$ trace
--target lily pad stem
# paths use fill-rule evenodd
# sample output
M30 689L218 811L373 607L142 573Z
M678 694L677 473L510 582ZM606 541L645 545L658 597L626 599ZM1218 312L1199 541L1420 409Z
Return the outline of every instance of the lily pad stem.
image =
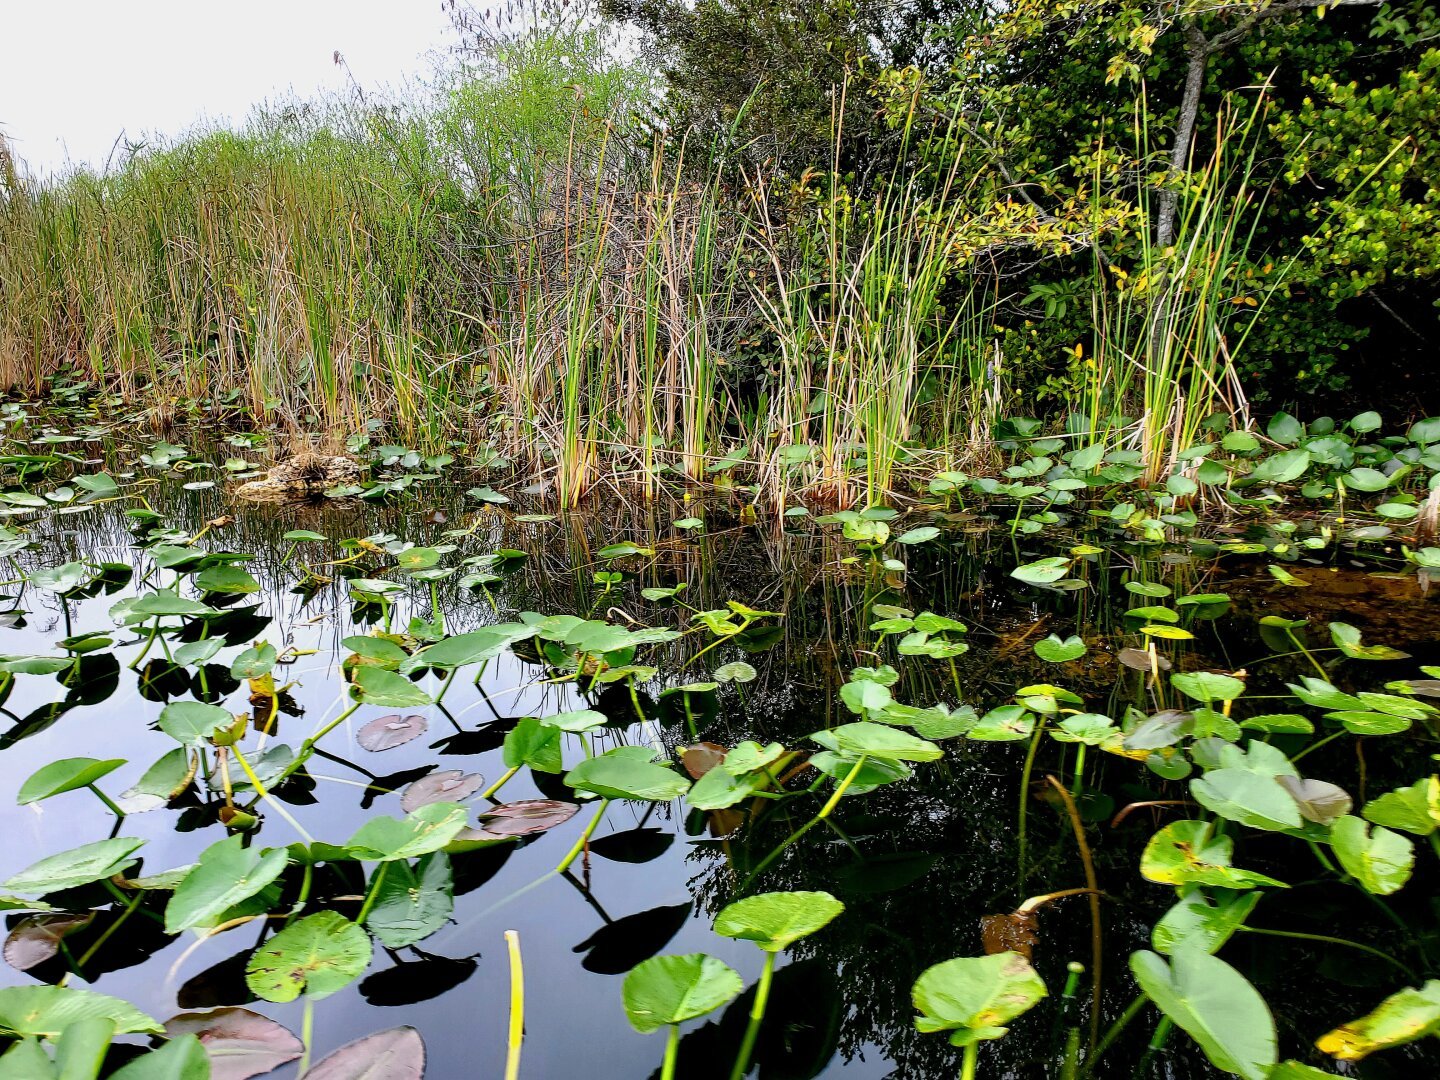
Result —
M670 1024L662 1067L661 1080L675 1080L680 1033L678 1024Z
M584 849L604 815L611 800L603 798L595 814L581 836L556 868L556 873L563 873L581 853Z
M378 892L384 881L390 862L382 862L372 879L361 908L355 920L357 924L363 925L378 897Z
M969 1043L965 1046L960 1075L960 1080L974 1080L978 1061L978 1041Z
M730 1080L743 1080L747 1072L767 1003L774 971L776 953L767 951L763 968L757 984L747 1026L740 1049L730 1076Z

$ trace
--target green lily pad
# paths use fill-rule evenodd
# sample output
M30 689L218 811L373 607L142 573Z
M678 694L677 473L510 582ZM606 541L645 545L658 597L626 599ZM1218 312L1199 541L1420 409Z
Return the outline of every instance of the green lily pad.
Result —
M373 955L370 939L359 926L333 911L323 910L295 922L283 929L253 953L246 966L246 982L251 991L265 1000L281 1003L294 1000L303 992L318 1000L342 989L365 971Z
M1212 1064L1221 1070L1251 1080L1267 1080L1270 1069L1279 1061L1275 1023L1266 1002L1250 983L1228 963L1198 948L1178 950L1170 964L1155 953L1141 950L1131 954L1130 969L1144 992L1166 1016L1196 1041Z
M624 980L622 994L625 1011L632 1026L641 1033L650 1033L665 1025L677 1024L708 1014L738 996L745 986L738 973L724 962L704 954L656 956L641 962L629 971Z
M110 759L104 760L83 757L62 759L52 762L38 770L23 783L17 796L17 803L23 805L38 802L56 795L87 786L126 763L123 759Z
M287 850L283 848L259 850L244 845L244 839L237 835L216 842L202 852L197 863L179 884L166 907L165 928L167 933L174 934L188 928L213 925L227 910L257 894L282 874L288 862Z
M647 746L621 746L582 762L565 775L564 782L574 790L590 792L607 799L630 799L665 802L685 794L690 786L689 780L673 770L654 761L654 752Z
M42 895L94 882L120 873L135 861L131 856L146 841L132 838L114 838L83 845L42 859L0 884L0 892Z
M1364 819L1347 815L1337 819L1331 826L1331 843L1336 856L1343 868L1357 880L1366 891L1378 895L1387 895L1396 892L1408 881L1415 862L1415 854L1412 842L1400 834L1380 826L1371 827Z
M998 1039L1008 1031L1004 1024L1025 1012L1046 996L1046 987L1024 956L1011 950L981 957L963 957L942 962L925 970L912 987L912 1001L917 1011L916 1026L922 1032L950 1031L952 1045L965 1046L979 1041Z
M780 952L797 940L821 929L844 911L846 906L826 891L764 892L726 905L717 916L714 927L715 932L723 936L756 942L763 951Z
M160 1024L120 999L90 991L53 986L32 985L0 988L0 1032L21 1036L54 1038L72 1024L100 1017L113 1023L116 1034L142 1033L159 1034L164 1032Z

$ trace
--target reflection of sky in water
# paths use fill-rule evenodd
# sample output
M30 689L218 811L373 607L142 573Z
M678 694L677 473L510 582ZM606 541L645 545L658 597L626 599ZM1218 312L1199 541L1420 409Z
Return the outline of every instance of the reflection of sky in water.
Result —
M518 929L524 957L527 999L523 1076L644 1077L658 1066L664 1033L641 1037L628 1026L620 1000L621 975L587 971L576 948L611 921L663 908L644 924L679 928L662 952L704 951L727 960L752 982L761 967L758 949L710 933L710 914L682 910L692 899L687 882L701 867L687 860L691 845L668 805L653 810L622 802L612 805L594 839L645 826L672 840L662 854L640 865L591 856L589 899L580 885L581 863L572 867L573 883L549 873L595 811L591 803L568 823L515 850L484 885L457 897L452 923L417 946L431 961L403 949L397 957L417 974L376 976L397 966L378 944L369 977L316 1005L317 1057L345 1041L394 1024L414 1024L426 1038L430 1077L493 1076L503 1070L510 976L503 932ZM260 611L275 618L263 635L269 642L317 652L275 670L304 714L280 717L275 741L294 745L343 709L338 672L342 636L367 630L351 624L343 591L324 589L308 601L277 582L276 565L290 545L278 538L286 528L309 527L340 537L377 528L348 511L308 517L266 510L199 542L202 548L257 552L257 560L244 566L261 581ZM434 747L461 726L468 731L502 716L542 715L584 705L571 686L529 686L539 671L508 654L491 663L482 682L490 702L472 684L474 668L456 680L443 701L455 721L431 707L429 732L404 746L374 755L354 744L353 735L365 721L390 710L367 706L326 738L321 748L382 776L432 764L497 778L506 770L498 751L448 756ZM127 665L138 650L137 634L116 631L121 669L118 689L101 704L65 713L52 727L14 743L0 758L0 777L7 792L52 759L77 756L128 759L98 785L115 797L175 743L150 727L164 704L141 697ZM181 986L259 940L253 924L200 943L188 932L140 965L100 975L93 988L131 1001L160 1020L175 1013ZM1 877L50 854L108 836L112 820L83 789L24 808L0 799ZM398 795L381 795L369 811L360 808L364 774L318 756L309 763L318 802L285 808L314 839L341 844L370 816L401 813ZM75 559L128 562L139 558L118 515L99 509L55 518L40 530L48 535L19 558L28 569ZM185 864L223 834L213 826L189 834L173 831L178 813L163 809L127 817L119 834L143 839L144 873ZM0 630L0 652L52 654L65 631L56 598L30 588L23 597L27 626ZM64 695L53 676L19 676L5 708L17 718ZM484 597L447 592L446 615L451 633L497 619ZM70 606L75 632L114 627L106 612L117 599L136 592L133 586ZM171 511L179 528L192 529L224 510L209 494L193 493ZM518 541L497 522L464 541L445 563ZM409 1005L370 1007L362 996L413 998L432 991L436 981L460 978L471 962L474 971L450 993ZM261 846L300 840L286 821L262 805ZM821 1075L880 1076L889 1071L878 1054L869 1063L836 1061ZM302 1005L259 1002L249 1005L298 1031ZM502 791L505 800L543 797L523 770ZM592 734L597 749L645 737L637 724L625 732ZM0 966L0 985L24 985L30 978ZM223 649L212 663L228 666L243 644ZM566 762L582 755L577 738L567 735ZM423 529L427 542L442 543L443 525ZM244 709L244 691L239 689L221 704ZM394 624L401 629L411 608L402 600ZM416 536L415 522L384 526ZM496 858L483 852L468 859L488 867ZM457 856L457 878L463 881L467 856ZM162 570L150 581L170 584L172 573ZM330 545L307 545L302 552L331 551Z

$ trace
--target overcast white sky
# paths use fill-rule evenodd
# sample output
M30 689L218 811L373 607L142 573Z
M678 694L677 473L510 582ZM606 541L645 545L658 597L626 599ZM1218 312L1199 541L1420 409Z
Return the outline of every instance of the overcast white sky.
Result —
M17 153L36 172L51 172L71 161L102 164L122 130L133 141L148 133L175 135L203 119L243 119L253 105L293 91L303 97L347 85L344 71L333 64L333 53L340 50L359 84L368 88L399 83L432 70L430 54L449 45L451 28L438 0L3 0L4 45L0 47L0 130L12 138Z

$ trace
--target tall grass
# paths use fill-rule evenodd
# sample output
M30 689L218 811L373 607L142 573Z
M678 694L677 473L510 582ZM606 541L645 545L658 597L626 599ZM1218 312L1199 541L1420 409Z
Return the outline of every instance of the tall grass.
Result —
M47 184L26 178L0 144L0 383L36 395L56 376L75 377L166 410L201 400L301 434L348 433L375 419L424 448L489 443L546 479L562 502L573 506L602 483L653 493L664 474L689 482L735 469L779 509L797 495L837 505L883 502L910 469L958 468L986 448L1011 394L995 329L1011 286L975 273L973 236L995 237L955 159L938 173L902 170L857 192L840 181L838 167L798 178L745 173L727 165L725 144L650 132L638 119L651 92L644 73L614 62L598 29L574 25L508 42L427 99L398 105L363 99L267 114L239 132L205 131L137 154L108 172L79 171ZM1257 109L1218 121L1214 152L1182 176L1177 243L1161 252L1141 226L1130 270L1098 264L1091 291L1095 328L1087 372L1070 401L1092 433L1139 449L1151 480L1170 475L1214 408L1243 408L1232 362L1254 235ZM1136 182L1134 218L1149 222L1153 187ZM1147 120L1137 120L1137 159L1149 155Z

